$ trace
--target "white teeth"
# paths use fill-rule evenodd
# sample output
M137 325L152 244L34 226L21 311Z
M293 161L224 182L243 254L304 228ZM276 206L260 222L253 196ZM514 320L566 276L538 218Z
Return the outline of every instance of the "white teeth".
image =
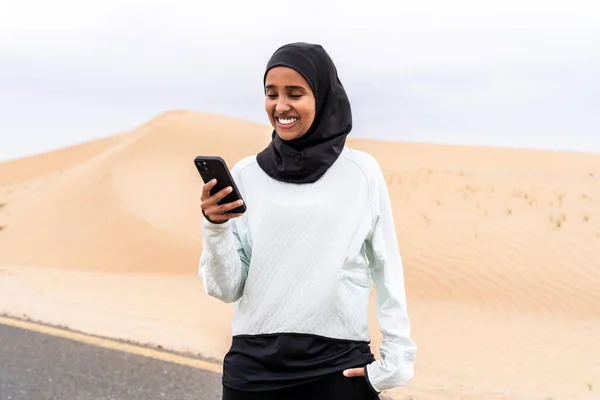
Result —
M297 118L293 118L287 119L278 118L278 120L281 124L285 125L293 123L297 120Z

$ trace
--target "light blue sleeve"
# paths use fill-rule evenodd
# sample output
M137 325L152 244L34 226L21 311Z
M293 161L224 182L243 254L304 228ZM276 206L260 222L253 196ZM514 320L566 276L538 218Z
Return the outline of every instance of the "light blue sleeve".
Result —
M250 262L250 251L244 238L245 224L245 216L230 220L222 224L213 224L204 218L203 225L203 247L199 267L199 274L203 282L205 292L209 295L228 303L237 301L242 295Z
M199 274L203 282L205 292L209 295L228 303L236 302L242 295L247 276L251 258L251 244L247 222L247 213L238 218L231 219L221 224L214 224L203 217L202 227L203 231L203 248L199 264ZM239 165L235 165L231 170L232 176L243 196L243 190Z
M398 244L391 204L385 180L381 171L378 167L373 189L374 195L373 205L375 209L373 229L366 246L369 259L369 266L376 293L376 317L381 330L383 339L380 348L381 359L369 364L366 368L366 374L370 384L376 391L380 392L384 390L406 385L414 376L414 360L416 352L416 346L411 337L411 328L407 308L402 260Z

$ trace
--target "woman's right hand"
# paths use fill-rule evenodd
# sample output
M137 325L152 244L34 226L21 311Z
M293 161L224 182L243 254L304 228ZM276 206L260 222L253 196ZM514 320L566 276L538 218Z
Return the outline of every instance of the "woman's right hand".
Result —
M226 203L219 205L218 202L220 201L233 190L231 186L225 188L211 196L210 192L217 182L215 178L204 185L203 187L201 199L201 208L204 215L210 222L217 223L224 223L230 219L239 217L243 215L242 213L230 213L227 211L237 208L243 204L242 200Z

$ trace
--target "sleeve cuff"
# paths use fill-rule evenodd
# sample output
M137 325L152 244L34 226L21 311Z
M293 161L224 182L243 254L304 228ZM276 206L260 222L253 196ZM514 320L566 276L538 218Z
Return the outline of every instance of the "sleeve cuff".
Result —
M202 211L203 217L203 226L207 229L213 232L220 232L224 231L228 229L230 225L230 220L225 221L221 222L215 222L211 221Z
M368 370L367 366L364 367L365 380L366 380L369 387L374 394L378 395L382 392L376 390L373 386L369 379Z
M377 360L372 363L365 366L365 376L370 385L377 394L385 390L405 386L414 377L414 365L410 364L389 366L385 367L385 363L381 360Z

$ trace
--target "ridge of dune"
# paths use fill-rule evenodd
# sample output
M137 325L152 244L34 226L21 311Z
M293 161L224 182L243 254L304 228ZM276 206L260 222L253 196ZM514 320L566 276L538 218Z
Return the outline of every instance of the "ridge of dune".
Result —
M61 173L69 169L87 161L147 130L164 118L170 116L187 112L174 110L160 114L133 130L107 136L56 149L5 161L0 161L0 187L18 186L20 184L57 173Z
M152 126L162 119L169 115L179 113L182 111L169 111L156 116L146 123L133 130L91 140L65 147L6 161L0 161L0 187L16 185L55 173L65 171L98 155L118 144L129 139L132 136Z
M351 138L347 145L373 154L382 166L390 194L404 267L411 318L419 350L416 382L405 392L418 398L459 399L589 398L600 390L600 347L593 345L600 332L600 190L600 154L406 143ZM136 336L177 347L189 347L216 357L228 346L231 307L203 296L196 274L202 244L199 202L202 182L192 162L198 154L221 155L230 166L241 158L258 152L270 141L270 126L227 117L194 112L167 112L129 132L55 152L0 164L0 288L11 297L10 307L32 314L41 309L33 302L56 300L56 311L47 307L37 312L49 318L108 334L122 321L118 336ZM61 283L51 287L44 276L61 276ZM169 297L168 301L148 294L150 289ZM375 351L381 338L373 327ZM203 343L193 344L194 334L201 335ZM94 280L104 286L87 290ZM172 316L183 317L187 322L178 324ZM117 310L119 302L126 304L125 310ZM160 285L168 281L170 293ZM77 319L87 309L91 314ZM106 294L105 286L115 290Z
M82 162L100 153L113 146L121 140L121 134L113 136L105 137L48 152L8 161L0 162L0 186L9 186L52 174L69 168Z

